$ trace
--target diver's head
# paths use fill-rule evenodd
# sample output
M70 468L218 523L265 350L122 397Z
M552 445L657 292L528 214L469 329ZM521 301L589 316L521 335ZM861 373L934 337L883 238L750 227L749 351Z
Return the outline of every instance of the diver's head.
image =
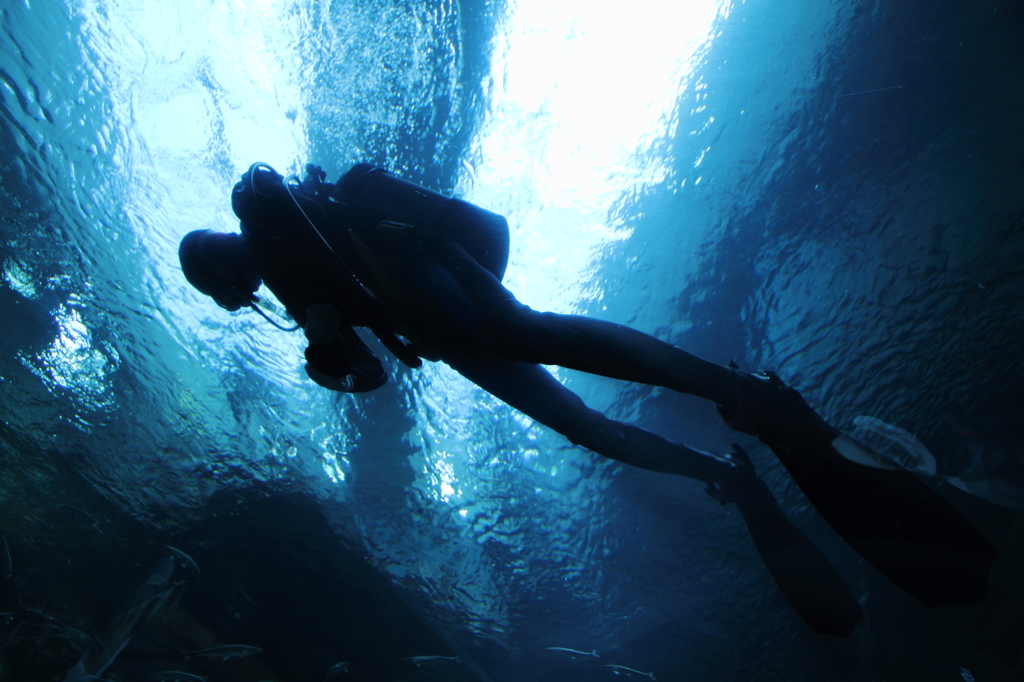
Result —
M241 234L215 232L211 230L196 230L186 235L179 245L179 258L185 278L199 291L210 296L224 309L234 311L250 305L261 282L257 262L249 244Z

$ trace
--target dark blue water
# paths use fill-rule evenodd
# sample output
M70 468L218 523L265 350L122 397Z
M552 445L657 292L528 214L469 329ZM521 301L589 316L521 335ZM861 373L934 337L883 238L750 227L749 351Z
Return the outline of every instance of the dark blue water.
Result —
M1024 7L1018 2L941 3L774 0L667 7L665 3L324 2L8 2L0 10L0 312L0 527L13 560L0 611L22 614L0 621L0 680L60 680L96 638L109 643L170 543L201 565L143 627L103 677L131 682L171 668L224 681L319 680L339 660L352 663L339 679L612 680L611 663L671 680L1011 680L1021 673L1024 476L1024 41ZM177 242L192 228L235 229L227 195L240 174L257 159L294 173L313 160L333 177L364 160L508 216L513 240L506 285L534 308L583 313L636 327L718 363L775 370L831 422L922 469L891 434L912 434L936 464L929 481L1003 549L987 603L926 610L856 556L814 511L766 447L725 427L712 405L688 396L556 370L592 406L698 448L723 452L740 441L789 515L825 552L861 602L866 621L846 640L813 634L782 597L755 551L738 512L706 496L700 483L627 468L570 445L438 365L411 372L387 357L390 383L373 394L338 397L310 383L301 370L303 342L251 314L222 312L187 285L177 265ZM261 646L259 656L187 667L179 652L233 641ZM419 655L459 656L461 661L416 667L404 659ZM549 651L548 646L598 652L599 660ZM900 428L881 437L861 416Z

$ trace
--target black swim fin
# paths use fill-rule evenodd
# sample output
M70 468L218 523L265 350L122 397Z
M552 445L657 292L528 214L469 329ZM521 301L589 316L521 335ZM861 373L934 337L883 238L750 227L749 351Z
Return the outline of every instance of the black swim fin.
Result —
M840 535L865 559L905 591L926 606L933 607L956 604L967 605L982 602L987 590L989 572L997 556L996 547L957 510L929 486L905 470L876 468L855 462L841 455L835 446L843 442L832 434L778 434L769 429L759 429L758 438L771 448L811 503Z
M735 458L739 465L732 476L721 484L722 489L707 491L721 501L735 503L743 516L756 548L780 590L796 611L814 632L841 637L848 636L862 616L860 606L835 569L807 536L790 522L763 481L757 477L747 455L739 446L734 444Z

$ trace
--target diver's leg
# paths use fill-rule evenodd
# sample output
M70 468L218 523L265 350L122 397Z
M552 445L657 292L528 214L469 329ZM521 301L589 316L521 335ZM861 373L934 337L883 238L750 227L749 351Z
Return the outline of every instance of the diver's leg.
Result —
M663 387L709 399L728 408L736 403L736 391L729 369L707 361L640 331L621 325L588 317L535 311L515 301L484 320L481 328L492 337L499 353L513 359L560 366L617 379Z
M567 437L570 441L611 459L648 470L685 476L708 482L723 482L733 468L726 457L721 458L671 442L643 429L609 419L599 412L588 408L578 396L565 387L543 368L533 363L512 361L495 355L488 354L469 357L443 357L446 363L471 381L517 410Z
M769 433L814 440L829 445L840 433L814 412L798 392L784 385L775 375L768 373L748 374L704 360L647 334L625 326L588 317L535 311L522 304L488 271L481 266L456 243L439 237L426 241L428 251L452 276L455 292L445 291L441 298L451 301L468 297L475 316L471 322L472 331L489 342L498 354L510 360L565 367L612 378L663 387L715 401L728 426L764 440Z
M499 353L508 359L540 364L555 365L622 380L664 387L712 400L728 410L735 409L737 392L729 369L704 360L649 335L622 325L587 317L537 312L518 302L496 277L477 262L457 243L435 235L425 241L426 250L454 277L460 290L456 297L446 288L434 296L446 299L441 304L466 295L472 300L475 317L471 330L488 339ZM438 288L431 282L430 289Z
M878 469L854 461L860 446L823 420L797 392L771 373L747 374L724 368L725 380L705 378L696 390L690 387L693 377L704 377L699 362L679 358L682 351L661 348L659 342L629 329L568 316L516 311L514 328L527 331L518 337L507 332L496 337L528 349L527 359L595 371L595 364L613 360L604 356L621 353L614 363L629 370L617 376L683 390L716 400L724 417L731 427L758 437L780 460L811 503L855 550L898 585L927 606L980 603L987 591L987 576L997 553L994 546L978 529L928 485L907 471ZM665 382L644 379L663 363ZM712 394L711 389L732 390L731 396ZM686 367L687 377L674 374Z
M516 409L566 436L574 443L621 462L653 471L681 475L712 483L711 493L723 503L732 502L739 508L759 554L785 597L815 632L841 636L848 636L861 617L859 606L836 571L816 546L788 520L766 485L756 475L746 454L737 446L729 460L670 442L642 429L611 420L591 409L540 366L493 356L449 357L444 360L461 374Z
M978 603L986 593L988 572L997 554L994 546L981 532L930 487L907 472L876 469L852 461L847 450L858 446L815 413L798 393L772 373L746 374L710 363L635 330L599 320L532 311L518 302L494 277L451 242L432 248L436 258L448 269L483 314L476 331L492 342L496 350L507 359L558 365L616 378L666 387L714 400L729 426L757 437L770 447L811 502L831 524L865 559L927 606ZM579 434L577 442L596 437L609 456L627 462L629 453L614 451L613 443L628 442L628 436L611 437L600 429L595 435Z

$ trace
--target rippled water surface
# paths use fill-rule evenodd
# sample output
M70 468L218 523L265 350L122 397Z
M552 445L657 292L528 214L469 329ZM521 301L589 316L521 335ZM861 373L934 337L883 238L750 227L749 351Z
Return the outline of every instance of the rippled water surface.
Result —
M225 635L217 608L238 608L238 638L264 636L267 669L207 669L213 680L318 679L333 662L352 659L351 679L613 680L604 662L655 674L658 680L1003 680L1024 650L1020 578L1024 485L1024 132L1024 7L1012 0L973 3L774 0L665 2L259 0L254 2L114 0L7 0L0 10L0 507L21 601L93 637L105 631L150 569L153 547L174 543L222 571L181 602L196 628ZM530 307L626 323L716 362L775 370L830 421L912 468L924 447L937 464L929 481L1006 551L993 580L1002 592L982 607L925 610L864 563L822 522L766 447L725 427L711 404L687 396L551 368L593 407L695 447L724 452L738 437L791 518L822 547L862 603L866 622L846 641L810 633L772 583L734 507L718 505L698 482L630 469L579 448L500 403L441 364L409 371L382 351L392 381L372 395L333 395L305 379L302 337L278 331L250 312L226 313L187 285L178 267L177 241L193 228L236 229L228 192L254 160L294 173L312 160L333 178L363 160L508 216L513 246L505 284ZM330 635L326 612L340 623L370 594L389 594L366 608L429 632L431 652L395 633L390 649ZM460 673L388 662L434 652L460 656ZM110 679L131 680L153 671L140 662L110 669ZM334 567L362 562L372 579L315 567L329 554ZM301 588L315 591L274 611L268 594ZM0 655L23 650L0 619ZM323 643L284 637L305 627L325 634ZM600 660L549 651L548 646L598 652ZM263 587L252 571L261 564L279 572Z

